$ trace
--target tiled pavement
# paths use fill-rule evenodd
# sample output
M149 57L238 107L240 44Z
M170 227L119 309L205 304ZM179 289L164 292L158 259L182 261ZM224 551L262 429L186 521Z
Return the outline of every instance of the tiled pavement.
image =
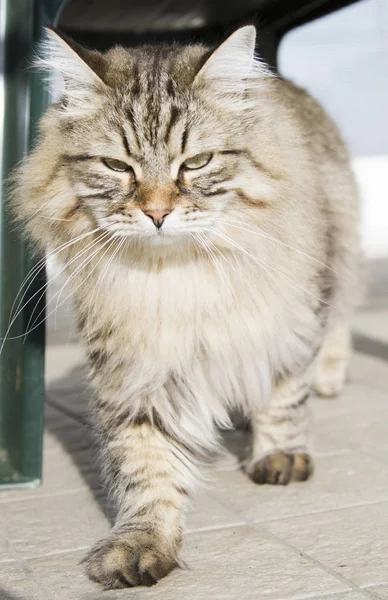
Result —
M314 399L312 403L314 421L313 434L317 471L310 482L285 487L255 486L239 471L237 457L247 444L246 434L241 430L225 434L226 454L217 464L208 486L200 492L189 515L183 553L188 568L174 572L154 588L104 592L87 580L79 563L89 545L109 531L109 508L98 478L96 445L86 413L86 393L82 351L63 314L60 320L60 330L56 333L51 322L47 358L47 393L44 462L44 483L40 488L0 491L0 521L4 534L0 538L0 600L119 600L134 596L146 600L276 600L306 599L337 600L388 599L388 284L387 263L377 263L369 267L371 282L369 299L354 320L356 352L352 361L351 380L342 396L335 400Z

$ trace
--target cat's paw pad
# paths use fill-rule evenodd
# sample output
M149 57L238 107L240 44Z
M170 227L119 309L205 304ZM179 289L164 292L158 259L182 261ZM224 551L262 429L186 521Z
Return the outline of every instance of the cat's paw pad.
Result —
M278 452L256 460L252 460L246 469L249 476L255 483L260 484L268 483L271 484L285 485L292 481L306 481L312 474L314 469L312 459L308 453L296 453Z
M106 589L123 588L137 586L151 586L171 572L175 567L179 566L177 559L169 544L165 544L160 540L153 541L138 533L124 536L120 535L110 537L97 543L90 551L83 561L86 565L86 573L91 580L100 584Z

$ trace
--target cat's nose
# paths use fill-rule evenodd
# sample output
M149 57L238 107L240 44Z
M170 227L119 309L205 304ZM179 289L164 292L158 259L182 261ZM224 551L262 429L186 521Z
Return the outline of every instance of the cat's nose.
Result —
M157 209L143 210L144 214L150 218L153 222L158 230L159 229L160 229L166 217L167 216L171 213L173 209L168 209L165 208L161 209Z

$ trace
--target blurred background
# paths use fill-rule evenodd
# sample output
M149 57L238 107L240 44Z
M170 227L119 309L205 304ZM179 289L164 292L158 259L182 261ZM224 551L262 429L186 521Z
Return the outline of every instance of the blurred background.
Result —
M361 227L363 249L367 258L379 258L388 255L388 36L388 0L363 0L292 31L282 39L279 52L279 69L282 74L308 89L323 105L339 126L352 154L354 168L360 185L362 218Z

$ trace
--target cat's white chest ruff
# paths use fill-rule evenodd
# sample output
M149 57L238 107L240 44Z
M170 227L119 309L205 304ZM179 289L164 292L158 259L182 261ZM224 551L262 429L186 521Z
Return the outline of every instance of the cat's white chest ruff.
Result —
M203 377L203 386L207 386L217 396L227 400L239 398L241 402L259 401L270 393L273 370L279 365L289 366L291 362L299 360L307 350L302 346L294 328L296 318L294 312L284 310L284 302L278 298L267 301L272 290L266 289L267 281L258 274L256 281L241 269L241 276L233 272L209 270L205 265L192 264L187 266L145 272L140 269L128 269L125 286L121 275L116 286L113 279L101 298L103 305L110 299L107 310L112 311L113 304L123 337L122 352L139 364L148 364L147 371L185 372L186 376L193 378L193 385L198 385L198 378ZM251 283L247 289L246 280L248 276Z

